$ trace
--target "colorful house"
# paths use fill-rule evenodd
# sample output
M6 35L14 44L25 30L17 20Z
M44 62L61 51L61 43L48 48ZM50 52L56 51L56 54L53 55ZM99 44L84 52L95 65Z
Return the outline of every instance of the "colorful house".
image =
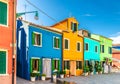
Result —
M94 68L96 62L100 61L100 42L97 40L90 37L90 33L86 30L82 29L83 30L79 30L79 34L83 36L84 38L84 65L86 66L90 66L90 64L92 64Z
M16 54L15 56L16 52L15 53L16 46L15 48L16 42L14 41L16 41L15 37L16 27L15 29L16 25L15 23L16 15L15 17L16 13L15 11L16 9L16 0L0 0L0 84L16 84Z
M116 67L120 68L120 50L113 48L112 51L112 65Z
M95 34L91 34L91 37L100 41L100 60L103 64L105 61L111 63L112 61L111 62L112 54L112 40L103 36Z
M30 80L30 73L35 73L46 74L47 79L48 78L51 78L51 76L54 71L61 70L62 66L61 64L62 62L62 31L54 28L42 26L31 23L26 21L18 20L17 21L17 54L17 75L20 77L24 78L28 80Z
M53 25L52 27L54 27L63 31L63 52L62 50L63 54L63 67L62 67L65 71L66 69L66 74L69 74L77 76L81 74L82 74L83 70L83 37L79 35L78 34L78 27L79 23L78 22L74 17L71 17L66 19L62 21L60 21L60 22Z

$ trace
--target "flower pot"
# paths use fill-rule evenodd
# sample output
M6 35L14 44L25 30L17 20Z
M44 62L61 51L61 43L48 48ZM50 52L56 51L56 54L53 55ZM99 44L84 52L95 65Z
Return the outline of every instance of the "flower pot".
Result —
M85 74L84 72L84 76L88 76L88 72L86 72Z
M64 74L60 74L60 78L64 78Z
M53 79L56 79L58 77L55 75L53 75Z
M95 73L98 74L98 72Z
M102 71L100 71L99 74L102 74Z
M93 72L90 72L90 75L93 75Z
M35 81L35 77L31 77L31 81Z
M47 77L43 76L42 75L41 80L45 80L45 78Z

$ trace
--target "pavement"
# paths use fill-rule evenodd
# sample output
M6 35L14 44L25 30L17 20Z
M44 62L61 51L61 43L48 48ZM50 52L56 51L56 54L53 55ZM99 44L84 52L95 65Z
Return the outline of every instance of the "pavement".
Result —
M58 80L63 81L71 82L75 82L77 84L120 84L120 73L112 73L108 74L100 74L96 75L82 76L76 76L78 77L72 76L68 78L64 78L62 79L58 78ZM49 80L46 81L38 80L34 82L29 81L22 79L18 77L17 78L17 84L53 84L55 83L51 83L51 81ZM61 82L55 84L73 84L74 83L64 83L66 82L62 83L64 82L59 83Z

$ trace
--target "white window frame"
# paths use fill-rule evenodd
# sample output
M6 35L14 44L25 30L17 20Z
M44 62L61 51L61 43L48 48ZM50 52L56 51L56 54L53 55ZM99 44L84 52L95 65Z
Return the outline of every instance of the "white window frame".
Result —
M64 38L64 50L70 50L70 40L68 38ZM68 40L68 49L65 49L65 40Z
M37 45L33 44L33 46L42 47L42 33L37 32L33 31L34 34L40 34L41 36L41 45ZM33 40L33 39L32 38L32 40Z
M6 25L2 24L0 24L0 26L7 27L8 27L9 17L8 18L9 12L9 6L8 2L4 0L0 0L2 2L7 4L7 24Z
M6 53L6 73L4 74L0 74L0 76L4 76L8 75L8 50L4 49L0 49L0 51L5 51Z
M77 52L81 52L81 42L79 41L77 41L76 48ZM77 50L77 44L80 43L80 51Z
M54 39L55 37L59 39L60 41L60 38L56 36L53 36L53 48L56 49L60 49L60 47L58 48L54 47ZM59 44L58 43L58 45L59 45Z

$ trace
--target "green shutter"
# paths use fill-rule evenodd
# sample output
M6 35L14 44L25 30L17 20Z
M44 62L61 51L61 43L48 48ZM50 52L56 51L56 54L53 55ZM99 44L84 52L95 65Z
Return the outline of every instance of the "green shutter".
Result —
M0 51L0 74L6 74L6 51Z
M60 48L60 39L58 37L58 48Z
M60 60L58 60L58 70L60 70Z
M41 41L42 37L41 39L41 34L39 35L40 37L39 42L40 40L40 44L41 46Z
M39 70L37 71L41 72L42 68L42 59L39 59Z
M31 57L30 62L30 70L31 74L33 71L32 66L33 68L32 64L32 60L33 61Z
M33 31L32 33L32 42L33 46L35 43L35 35Z
M7 25L7 4L0 1L0 11L2 11L0 14L0 24Z
M56 60L52 59L52 72L55 68L55 64L54 66L55 61Z
M56 37L54 37L54 46L56 49Z

